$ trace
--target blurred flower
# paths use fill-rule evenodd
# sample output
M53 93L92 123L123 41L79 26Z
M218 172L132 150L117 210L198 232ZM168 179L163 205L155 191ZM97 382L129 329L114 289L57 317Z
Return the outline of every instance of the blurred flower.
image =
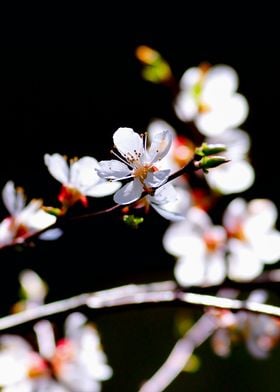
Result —
M98 392L101 388L100 382L109 379L112 375L112 369L107 363L107 359L102 349L99 336L97 330L91 325L86 324L87 320L83 314L76 312L68 316L65 323L65 337L56 343L54 337L52 326L46 319L36 324L34 328L37 336L39 351L42 357L47 358L51 365L54 374L57 380L71 391L80 392Z
M238 75L231 67L224 65L218 65L211 67L207 64L203 64L198 67L193 67L187 70L183 75L180 82L180 86L181 90L177 96L174 106L178 117L183 121L193 121L200 132L206 136L212 136L219 135L227 129L237 127L244 122L248 114L248 104L244 96L236 93L238 85Z
M59 196L59 200L66 209L79 201L81 201L83 205L87 206L87 196L96 197L101 197L109 195L115 192L120 187L120 183L117 182L113 183L105 181L99 177L96 171L99 167L97 160L92 157L87 156L79 159L74 159L70 160L70 164L68 166L66 158L57 153L50 155L45 153L44 160L50 173L54 178L62 184L62 188Z
M133 179L114 194L114 201L119 204L129 204L139 199L144 191L148 192L153 188L159 187L166 182L171 170L160 170L154 165L159 161L169 152L172 140L172 134L167 130L157 135L152 141L151 146L147 149L147 139L146 134L142 137L130 128L119 128L113 135L114 144L120 155L114 153L119 160L103 161L99 162L100 167L97 171L100 177L113 181L118 180Z
M45 298L48 292L48 286L40 277L35 271L28 269L24 269L26 270L21 271L19 275L20 289L20 300L12 306L12 312L15 313L22 311L26 309L38 306L44 303Z
M0 224L0 248L6 246L16 244L23 243L25 239L39 231L43 230L52 225L56 222L56 217L53 216L45 212L42 208L43 201L39 199L33 199L26 206L26 199L22 188L15 188L13 181L8 181L5 186L2 192L3 201L7 209L11 215L3 220ZM55 231L51 230L51 233L48 239L56 239L61 235L61 231Z
M257 314L253 314L249 312L241 311L234 313L228 310L220 310L217 309L208 311L215 315L217 319L219 327L213 335L211 339L211 344L214 351L217 355L224 357L228 356L230 353L232 344L240 342L245 342L247 348L251 355L257 358L262 359L266 358L274 347L280 342L280 324L278 319L267 315ZM255 298L260 294L256 291L253 291L247 299L248 302L264 302L265 298L261 299Z
M223 220L224 226L227 230L229 239L228 244L229 255L228 256L228 274L231 279L238 280L249 280L258 276L262 271L265 264L272 264L277 262L280 258L280 232L274 228L278 215L277 209L273 202L267 199L255 199L247 203L243 198L235 198L228 206L225 212Z
M222 226L214 226L211 221L207 213L196 207L192 207L187 214L185 220L171 224L165 233L163 239L163 245L166 251L178 258L175 266L174 273L177 280L182 286L219 284L225 279L226 271L224 256L226 240L226 232Z
M219 142L225 145L228 149L222 155L230 161L229 164L220 166L210 171L205 178L211 188L223 194L229 194L246 191L253 183L255 178L254 169L248 161L247 155L250 147L250 139L247 133L238 129L229 129L217 137L207 138L206 141L214 144Z

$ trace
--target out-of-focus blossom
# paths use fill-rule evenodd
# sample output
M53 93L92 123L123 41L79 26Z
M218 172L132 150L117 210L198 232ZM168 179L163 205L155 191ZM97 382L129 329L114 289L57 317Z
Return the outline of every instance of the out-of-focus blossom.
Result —
M223 222L225 226L213 226L210 219L206 213L195 207L191 208L184 221L171 224L163 238L163 244L166 251L178 258L174 269L175 276L179 283L186 286L190 285L217 284L221 283L227 275L230 279L238 281L246 281L256 278L263 270L265 264L272 264L280 260L280 232L274 228L277 217L277 209L271 201L264 199L254 199L247 204L243 199L239 198L232 201L225 212Z
M107 363L107 359L105 354L102 349L99 336L97 331L93 326L86 324L87 319L80 313L76 312L71 314L66 320L65 327L65 337L56 343L54 337L52 326L48 321L44 320L35 325L35 330L37 337L40 355L48 360L51 365L54 374L57 380L71 391L76 392L99 392L101 389L101 382L109 379L112 375L112 369Z
M247 203L243 198L235 198L228 206L225 212L223 220L224 226L228 233L228 248L229 252L228 259L228 271L229 277L235 280L249 280L258 276L262 271L265 264L272 264L277 262L280 258L280 232L275 229L278 214L277 209L273 202L267 199L255 199Z
M66 209L79 201L81 201L83 205L87 206L87 196L94 197L101 197L109 195L115 192L119 188L121 184L117 182L112 183L112 182L105 181L99 177L96 170L99 169L99 164L95 158L86 156L79 159L71 159L69 165L66 158L57 153L53 154L45 154L44 159L46 165L51 175L63 185L59 196L59 200Z
M188 69L183 75L180 82L180 86L181 90L177 96L175 102L175 110L179 118L183 121L193 121L200 132L206 136L213 136L218 135L228 129L237 127L244 122L248 114L248 105L247 101L243 95L236 93L238 86L238 75L231 67L224 65L216 65L211 67L207 64L202 64L201 66Z
M119 160L112 160L99 162L100 167L97 171L100 177L113 181L118 180L133 179L114 194L114 201L119 204L129 204L139 199L144 191L148 192L152 189L160 186L166 182L171 170L160 170L156 165L169 151L172 141L172 134L167 130L161 133L157 134L149 147L147 147L147 141L146 134L142 137L130 128L119 128L113 135L114 145L120 154L115 154Z
M163 238L163 245L166 251L178 258L175 266L174 273L177 280L181 285L185 286L210 284L219 284L224 280L226 273L226 267L224 258L226 239L226 231L220 226L214 226L211 221L207 213L196 207L192 207L189 211L184 221L171 224L167 230Z
M70 392L63 387L60 385L51 378L50 370L46 361L37 353L33 349L24 339L16 335L3 335L0 339L0 383L1 391L6 392L43 392L47 391L54 392Z
M225 145L227 149L222 155L229 160L229 164L222 165L210 171L205 177L206 180L211 187L213 189L223 194L229 194L246 191L253 183L255 178L253 166L248 162L247 156L250 146L250 139L247 133L238 129L229 129L217 137L207 138L206 143L221 143Z
M45 298L48 292L48 288L47 285L35 271L28 269L22 270L19 276L20 288L20 295L21 299L17 303L13 305L12 310L13 314L23 310L34 307L38 306L44 303Z
M8 181L3 189L2 193L3 201L10 214L10 216L4 219L0 224L0 248L6 246L23 243L25 239L39 231L43 230L52 225L56 222L56 217L53 216L47 213L42 209L43 203L41 199L34 199L29 202L29 204L26 204L26 199L22 188L15 188L13 181ZM61 232L56 230L50 230L51 232L47 239L57 239L61 234Z
M251 355L257 358L263 359L267 357L271 351L280 341L280 324L278 319L267 315L257 314L259 315L253 314L249 312L241 311L234 313L228 310L214 310L210 310L210 313L214 314L218 322L218 329L213 335L211 339L212 348L216 354L223 357L227 357L231 351L231 346L235 343L244 342ZM258 293L252 292L247 300L249 302L263 302L263 300L259 300L254 297L258 296Z
M81 313L73 313L66 319L65 328L65 337L56 343L53 329L49 321L44 320L37 323L34 327L38 343L39 353L35 352L31 345L18 335L4 335L0 337L0 388L5 392L83 392L99 392L101 389L101 382L110 378L112 374L112 369L107 363L107 359L102 349L99 336L97 330L92 326L86 324L86 319Z

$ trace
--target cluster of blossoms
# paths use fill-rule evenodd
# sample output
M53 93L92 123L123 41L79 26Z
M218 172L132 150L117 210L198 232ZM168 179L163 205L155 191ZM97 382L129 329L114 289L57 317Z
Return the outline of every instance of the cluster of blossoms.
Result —
M86 317L78 312L70 314L65 321L64 336L56 340L52 324L47 320L42 320L34 325L37 350L28 342L20 336L13 334L8 334L0 336L0 388L6 392L41 392L45 391L56 392L98 392L101 388L101 382L109 379L112 375L112 369L107 363L107 359L102 347L97 329L93 324L88 323ZM43 304L48 290L46 283L32 270L23 270L19 277L21 288L24 298L12 307L15 312L33 308Z
M187 70L179 81L172 106L182 126L178 132L163 119L155 119L147 125L147 132L140 134L127 127L120 127L113 134L113 159L99 161L89 156L69 160L58 153L44 155L44 161L49 173L62 185L58 197L60 207L46 207L41 199L33 199L27 204L23 190L10 181L5 185L2 194L3 202L10 215L0 223L0 248L24 243L35 237L45 240L54 240L62 235L59 223L77 202L88 208L88 197L98 198L112 195L117 207L122 207L122 213L134 217L133 212L148 212L150 207L163 217L171 222L163 237L163 246L166 252L174 256L174 276L178 284L183 287L196 286L202 287L220 285L227 280L246 282L254 280L269 266L280 261L280 233L276 228L278 216L277 208L271 200L258 198L248 201L241 197L236 197L230 201L223 214L221 224L215 224L210 209L217 204L220 196L235 194L246 190L254 183L254 171L249 159L250 139L248 134L239 128L248 116L248 102L238 91L238 76L230 66L203 64ZM51 323L45 319L34 325L37 350L19 335L2 335L0 339L0 386L4 392L22 391L81 392L100 391L101 382L111 378L112 372L101 346L97 328L88 324L84 314L74 312L65 321L65 338L57 340ZM211 310L219 326L211 340L215 353L225 356L229 353L233 335L246 340L249 350L258 357L264 357L278 343L280 335L279 321L265 315L254 316L245 312L217 311ZM14 312L42 305L48 288L33 271L24 271L19 279L28 300L15 304ZM154 81L153 57L147 59L143 48L137 54L148 64L147 79ZM165 65L161 74L156 72L156 83L164 82L172 77L171 69Z

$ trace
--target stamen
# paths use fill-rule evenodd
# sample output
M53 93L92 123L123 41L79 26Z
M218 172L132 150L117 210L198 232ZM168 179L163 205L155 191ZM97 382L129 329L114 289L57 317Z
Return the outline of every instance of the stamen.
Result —
M129 158L128 157L126 161L121 155L120 155L115 152L116 151L111 150L110 153L117 157L117 158L125 164L131 167L132 168L134 167L132 166L131 166Z

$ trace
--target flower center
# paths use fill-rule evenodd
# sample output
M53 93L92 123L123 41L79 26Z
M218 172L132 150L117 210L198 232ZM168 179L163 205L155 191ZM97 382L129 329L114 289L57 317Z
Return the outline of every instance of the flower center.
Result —
M149 172L154 172L158 170L155 166L145 165L141 166L140 166L134 169L133 174L134 177L138 178L141 182L141 183L145 183L144 182Z

